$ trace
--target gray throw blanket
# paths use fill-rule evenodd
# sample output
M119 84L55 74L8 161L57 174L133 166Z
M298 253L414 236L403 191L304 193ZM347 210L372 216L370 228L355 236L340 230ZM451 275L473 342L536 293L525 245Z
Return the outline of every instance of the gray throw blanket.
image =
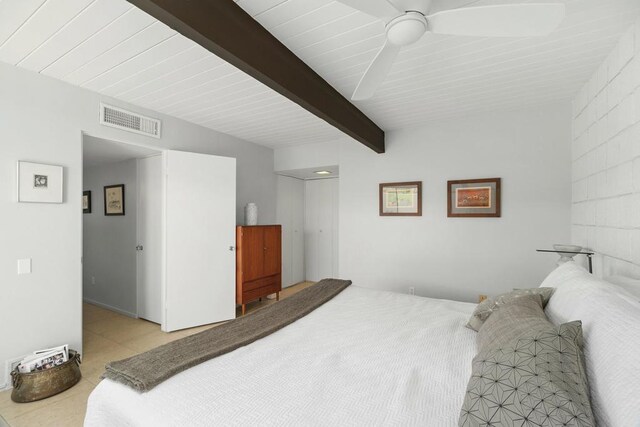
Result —
M221 325L158 347L144 353L125 359L108 363L102 378L107 378L121 383L141 392L146 392L174 375L206 361L232 351L271 334L303 317L334 297L350 285L351 281L332 279L324 279L314 285L276 303L260 309L254 312Z

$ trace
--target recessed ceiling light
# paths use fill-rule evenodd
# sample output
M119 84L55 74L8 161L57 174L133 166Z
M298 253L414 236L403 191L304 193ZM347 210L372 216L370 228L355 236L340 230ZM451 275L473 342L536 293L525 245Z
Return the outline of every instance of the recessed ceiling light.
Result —
M328 175L332 173L332 172L326 170L322 170L320 171L316 171L313 173L320 175Z

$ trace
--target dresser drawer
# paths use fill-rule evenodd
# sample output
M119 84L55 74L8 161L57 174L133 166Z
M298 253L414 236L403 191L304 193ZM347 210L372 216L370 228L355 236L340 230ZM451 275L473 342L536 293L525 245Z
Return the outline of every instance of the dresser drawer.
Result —
M249 282L245 282L242 286L243 293L246 292L269 286L270 287L275 286L273 285L280 286L280 275L271 276L262 278Z
M281 291L281 275L277 275L266 277L242 284L242 288L237 295L238 299L237 303L243 304L274 293Z
M243 292L242 297L242 301L239 303L244 303L252 301L262 297L266 297L266 296L280 291L281 290L280 286L276 284L271 285Z

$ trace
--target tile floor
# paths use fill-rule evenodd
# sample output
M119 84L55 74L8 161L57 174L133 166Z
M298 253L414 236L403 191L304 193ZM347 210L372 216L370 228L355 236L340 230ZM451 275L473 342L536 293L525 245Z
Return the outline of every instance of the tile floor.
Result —
M64 427L82 426L86 409L87 398L97 384L107 362L128 357L182 337L190 335L218 325L208 325L170 333L161 332L159 325L140 319L135 319L89 304L83 305L83 362L81 366L83 377L77 385L62 393L44 400L25 404L16 404L10 400L10 391L0 392L0 427L4 426L3 418L11 427L36 426L49 426ZM281 293L281 298L285 298L313 284L312 282L304 282L284 289ZM275 300L266 299L261 302L257 301L247 306L247 314L265 305L274 304Z

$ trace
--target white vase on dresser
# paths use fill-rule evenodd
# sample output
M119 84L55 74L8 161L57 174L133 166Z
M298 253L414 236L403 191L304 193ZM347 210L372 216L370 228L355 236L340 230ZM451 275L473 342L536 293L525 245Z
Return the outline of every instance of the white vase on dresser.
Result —
M245 223L249 226L258 225L258 208L256 204L254 203L248 203L245 207Z

